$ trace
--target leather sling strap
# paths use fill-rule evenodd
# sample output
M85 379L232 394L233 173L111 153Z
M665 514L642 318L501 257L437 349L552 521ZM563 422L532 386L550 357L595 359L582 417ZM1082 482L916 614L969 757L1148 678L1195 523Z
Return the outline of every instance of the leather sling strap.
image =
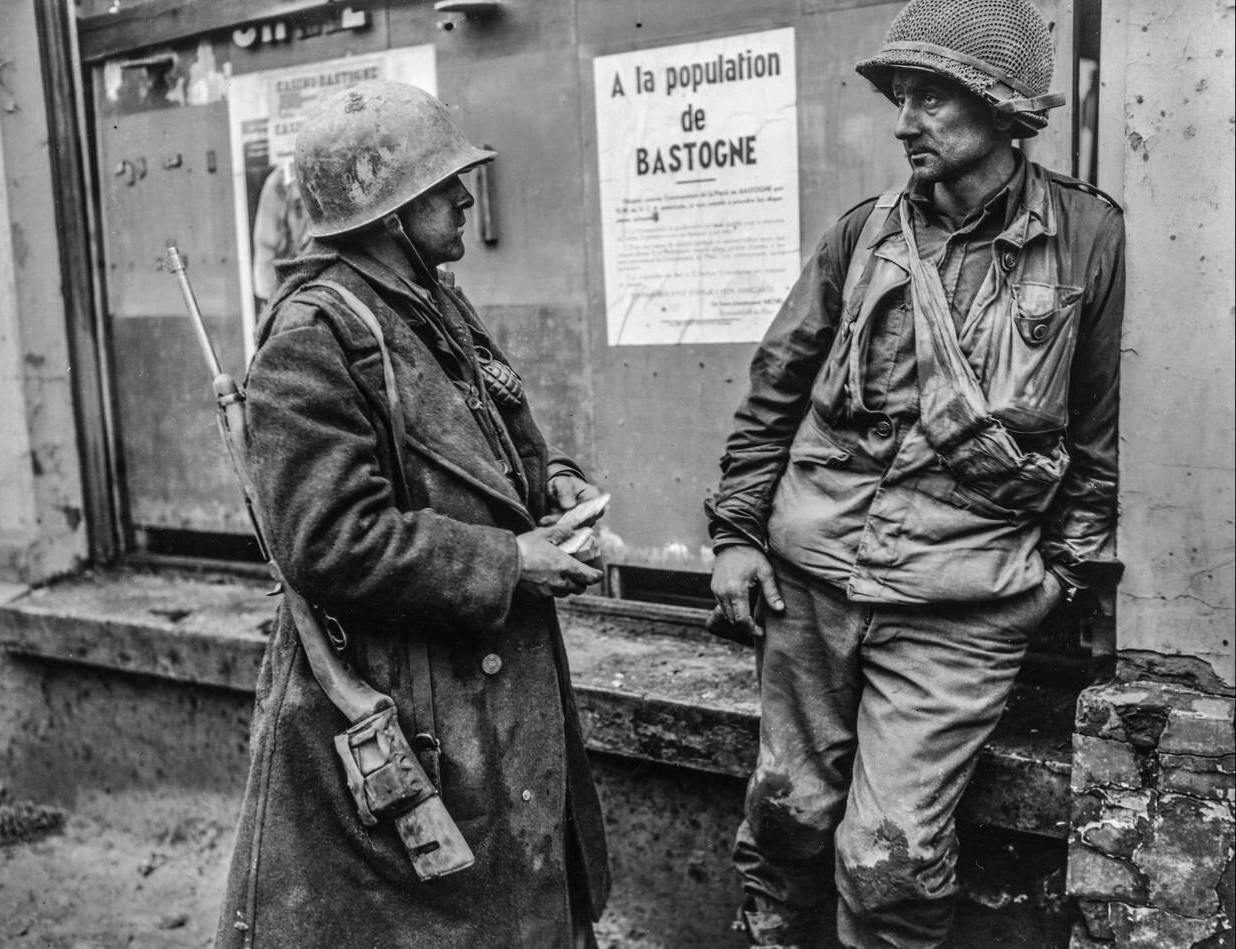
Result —
M374 338L378 346L383 368L384 384L387 401L395 462L396 489L402 494L402 500L406 503L410 495L406 483L404 460L405 422L392 362L381 326L371 308L351 291L338 282L322 279L306 285L305 289L312 287L323 287L333 292L341 298L346 306L365 326Z
M371 308L345 286L334 281L322 279L304 286L325 288L339 296L347 307L366 327L374 337L381 356L393 447L395 488L406 508L411 494L407 486L404 461L405 422L393 365L381 326ZM413 712L413 746L434 785L440 786L439 761L440 743L437 737L433 705L433 687L428 645L422 637L410 637Z

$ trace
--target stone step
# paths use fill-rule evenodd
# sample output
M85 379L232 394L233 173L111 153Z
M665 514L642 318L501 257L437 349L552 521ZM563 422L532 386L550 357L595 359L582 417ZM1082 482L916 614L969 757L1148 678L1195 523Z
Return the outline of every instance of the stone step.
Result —
M758 727L754 664L751 649L706 635L702 629L703 611L583 597L564 603L561 613L574 684L590 748L597 752L742 779L755 761ZM24 593L0 605L0 647L14 654L241 691L252 691L274 608L263 584L221 575L123 569L87 574ZM1020 682L999 728L983 752L961 813L975 823L1063 838L1067 829L1069 769L1074 697L1072 690Z

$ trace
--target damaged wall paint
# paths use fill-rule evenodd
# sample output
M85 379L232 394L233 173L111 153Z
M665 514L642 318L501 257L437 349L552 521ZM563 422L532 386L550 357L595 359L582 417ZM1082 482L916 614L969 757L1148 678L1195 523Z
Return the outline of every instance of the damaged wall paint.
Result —
M1232 385L1234 237L1230 223L1236 213L1231 177L1234 129L1233 24L1236 19L1231 3L1164 5L1152 0L1103 5L1103 100L1100 106L1100 186L1112 192L1126 209L1128 283L1121 404L1121 520L1118 552L1129 568L1119 593L1119 647L1166 655L1196 656L1230 687L1233 683L1233 592L1236 587L1234 552L1233 442L1236 408Z
M0 546L24 546L37 525L32 503L34 474L29 463L32 454L26 420L21 338L21 328L18 321L17 290L15 272L19 251L18 243L20 232L16 223L9 227L10 220L3 133L0 128L0 390L8 394L6 411L0 413L0 521L3 525Z
M204 105L225 100L232 68L230 61L220 62L215 47L207 37L198 41L194 55L182 55L174 49L166 48L142 53L136 59L142 63L150 63L162 59L167 66L135 66L132 57L117 57L104 62L100 72L104 106L111 108L160 108L169 106Z
M73 570L86 555L86 529L81 517L82 491L59 259L57 229L37 223L55 221L45 102L34 5L0 0L4 30L0 32L0 160L2 197L0 201L0 303L0 349L7 361L0 369L0 382L6 395L6 423L0 431L0 525L0 580L31 583Z

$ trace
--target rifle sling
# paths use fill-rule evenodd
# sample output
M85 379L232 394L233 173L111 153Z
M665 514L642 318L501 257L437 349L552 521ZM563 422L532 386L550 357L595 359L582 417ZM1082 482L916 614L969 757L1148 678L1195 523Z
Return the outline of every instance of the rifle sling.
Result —
M336 294L346 306L368 329L377 343L382 361L385 387L388 404L389 433L392 441L394 468L393 486L401 509L406 511L410 505L410 493L407 486L404 462L405 422L393 365L381 326L371 308L346 287L334 281L321 279L303 287L322 287ZM434 785L440 786L438 760L440 745L436 736L436 725L433 708L433 687L428 644L421 636L410 637L410 672L412 679L413 746Z

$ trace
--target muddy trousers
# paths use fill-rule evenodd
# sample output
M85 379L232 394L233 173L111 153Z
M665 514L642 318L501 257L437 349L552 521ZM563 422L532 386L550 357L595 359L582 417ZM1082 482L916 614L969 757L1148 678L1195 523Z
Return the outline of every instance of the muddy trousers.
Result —
M757 648L761 705L760 755L747 789L746 817L737 834L734 860L744 884L744 918L753 945L807 948L842 946L852 949L926 949L943 945L951 925L957 850L953 813L972 773L977 754L1001 715L1032 631L1054 606L1055 583L996 602L907 606L849 603L840 591L778 563L777 572L787 610L766 617L766 635Z

